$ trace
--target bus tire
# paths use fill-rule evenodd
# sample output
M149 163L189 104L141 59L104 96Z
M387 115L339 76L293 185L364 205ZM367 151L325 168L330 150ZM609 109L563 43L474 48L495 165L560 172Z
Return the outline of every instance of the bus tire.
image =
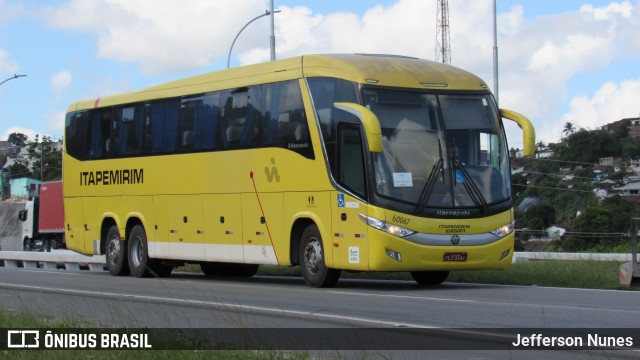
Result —
M211 262L205 262L200 264L201 271L202 271L205 276L209 277L213 277L222 276L223 274L222 264L221 263Z
M306 227L302 234L299 252L300 265L303 278L306 284L312 287L333 287L340 277L340 270L327 268L324 259L324 252L321 234L315 224L311 224Z
M414 271L410 273L412 277L420 286L435 286L439 285L446 280L449 274L449 271Z
M121 239L119 231L116 225L112 225L108 230L105 245L105 254L107 266L110 273L115 276L123 276L129 274L129 266L127 256L127 251L125 242Z
M259 265L255 264L232 264L229 270L229 276L238 277L252 277L257 273L259 269Z
M128 263L132 276L137 277L145 277L150 275L150 260L148 254L148 245L145 231L141 224L136 224L131 230L127 241L128 245L127 251L128 257Z

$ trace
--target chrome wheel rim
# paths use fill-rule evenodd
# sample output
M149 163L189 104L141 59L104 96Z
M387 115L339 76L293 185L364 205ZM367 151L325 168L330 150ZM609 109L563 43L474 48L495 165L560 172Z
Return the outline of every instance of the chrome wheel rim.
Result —
M304 253L304 263L306 268L308 272L312 274L316 274L320 269L323 263L323 259L322 248L320 243L318 239L314 238L308 242L305 248Z
M113 237L113 238L109 240L107 248L107 253L109 261L112 264L117 264L119 260L121 253L121 248L119 238L115 237Z

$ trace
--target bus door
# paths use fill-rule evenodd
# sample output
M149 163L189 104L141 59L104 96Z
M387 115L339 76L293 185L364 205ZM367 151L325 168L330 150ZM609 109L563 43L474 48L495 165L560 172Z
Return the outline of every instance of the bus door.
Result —
M368 226L359 217L359 213L367 216L367 205L355 195L366 199L366 181L364 163L364 151L360 125L343 123L338 126L337 162L336 170L338 183L349 191L337 191L332 193L332 244L334 264L336 268L356 270L369 270L368 253Z

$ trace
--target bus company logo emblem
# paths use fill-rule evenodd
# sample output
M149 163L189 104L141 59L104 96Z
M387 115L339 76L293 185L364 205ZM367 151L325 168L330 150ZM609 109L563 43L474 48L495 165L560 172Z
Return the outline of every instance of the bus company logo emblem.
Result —
M280 177L278 173L277 167L275 165L275 157L270 159L272 167L271 168L267 167L265 167L265 172L268 182L271 183L275 179L276 182L280 182Z
M451 238L451 242L453 245L457 245L459 244L461 240L460 236L456 235L453 235Z

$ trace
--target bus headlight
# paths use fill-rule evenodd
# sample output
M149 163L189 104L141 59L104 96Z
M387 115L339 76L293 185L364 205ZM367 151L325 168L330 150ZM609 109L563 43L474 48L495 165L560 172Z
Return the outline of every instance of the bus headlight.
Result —
M365 214L358 213L359 218L370 226L377 229L384 231L392 235L400 237L405 237L413 234L416 232L405 228L392 224L386 222L375 218L364 215Z
M508 224L491 231L492 234L499 237L503 237L513 232L515 223L513 222L512 222Z

